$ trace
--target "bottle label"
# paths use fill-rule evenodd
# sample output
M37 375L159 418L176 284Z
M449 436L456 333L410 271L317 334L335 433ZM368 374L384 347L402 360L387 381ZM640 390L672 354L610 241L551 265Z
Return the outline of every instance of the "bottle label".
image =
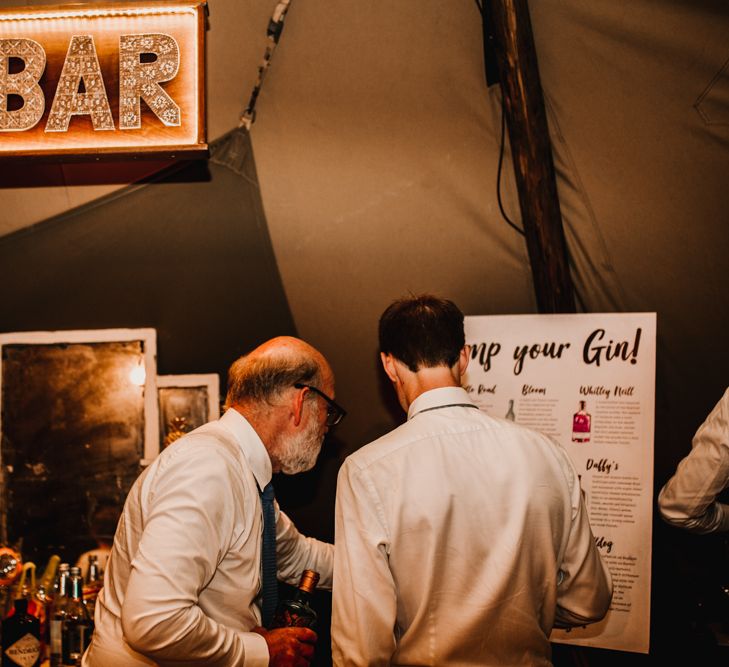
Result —
M30 633L28 633L5 650L5 655L14 663L22 667L32 667L39 659L41 647L39 639Z
M52 620L50 624L50 653L53 655L61 656L62 652L62 620Z

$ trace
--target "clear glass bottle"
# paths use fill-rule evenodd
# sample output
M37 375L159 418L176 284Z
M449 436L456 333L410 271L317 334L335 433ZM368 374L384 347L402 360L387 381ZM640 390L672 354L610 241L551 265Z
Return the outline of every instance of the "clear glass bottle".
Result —
M19 598L14 600L14 609L12 615L4 620L2 626L2 667L38 667L41 661L40 622L38 618L28 613L28 598Z
M59 556L54 554L50 557L42 576L39 581L35 594L35 598L39 606L39 612L38 616L40 621L41 650L43 659L49 659L50 633L50 625L49 621L52 610L52 599L54 591L54 584L60 560Z
M88 567L86 579L83 588L83 598L92 619L94 618L94 613L96 601L99 592L103 584L98 563L98 557L95 553L88 556Z
M579 405L579 410L573 416L572 442L581 442L581 443L590 441L591 422L591 415L586 412L586 404L584 400L580 400Z
M298 588L293 598L281 601L276 609L271 626L272 628L285 627L306 627L315 629L318 618L317 614L310 605L312 593L315 589L320 577L319 573L312 570L305 570L302 574Z
M66 599L65 612L62 621L62 665L80 665L82 656L90 641L93 630L93 624L87 608L83 601L83 581L79 567L71 567L69 580L70 586L69 594Z
M70 588L70 567L68 563L61 563L58 568L58 573L54 587L51 609L49 616L49 645L50 663L51 667L61 667L63 658L63 648L62 643L63 621L65 617L67 600Z

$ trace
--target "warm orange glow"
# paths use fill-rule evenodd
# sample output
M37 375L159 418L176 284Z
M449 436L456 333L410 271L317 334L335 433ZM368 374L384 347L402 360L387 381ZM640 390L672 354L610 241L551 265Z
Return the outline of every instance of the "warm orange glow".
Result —
M0 11L0 156L118 153L172 153L205 150L204 103L204 0L159 0L152 2L102 3ZM23 62L25 67L10 69L12 59ZM78 67L81 62L92 62L92 70Z
M79 9L69 8L63 11L47 11L40 15L39 13L42 9L32 12L22 12L0 15L0 22L7 21L66 19L129 16L147 16L185 13L195 15L195 10L191 7L171 7L167 9L161 9L157 6L152 6L123 9L115 9L101 10L97 8L91 9Z

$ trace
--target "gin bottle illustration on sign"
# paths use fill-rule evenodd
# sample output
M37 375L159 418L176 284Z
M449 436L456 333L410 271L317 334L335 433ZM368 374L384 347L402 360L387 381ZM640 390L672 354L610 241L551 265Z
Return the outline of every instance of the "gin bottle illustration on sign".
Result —
M514 399L509 399L509 404L507 412L505 415L505 419L512 421L515 421L514 404Z
M591 416L586 410L586 404L584 400L580 400L579 405L579 409L573 416L572 441L575 442L585 443L590 441L591 423Z

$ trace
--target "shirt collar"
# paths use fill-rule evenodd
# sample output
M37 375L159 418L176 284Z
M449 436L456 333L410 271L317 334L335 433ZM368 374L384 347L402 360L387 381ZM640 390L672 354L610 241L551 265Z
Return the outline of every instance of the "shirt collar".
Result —
M461 387L443 387L427 391L419 395L411 404L408 411L408 420L412 419L415 415L422 411L438 407L443 407L455 404L461 405L463 404L476 405L469 395L467 391Z
M272 479L272 469L270 457L263 442L248 421L237 410L229 408L219 421L224 427L232 433L238 443L245 458L249 465L259 487L261 491Z

